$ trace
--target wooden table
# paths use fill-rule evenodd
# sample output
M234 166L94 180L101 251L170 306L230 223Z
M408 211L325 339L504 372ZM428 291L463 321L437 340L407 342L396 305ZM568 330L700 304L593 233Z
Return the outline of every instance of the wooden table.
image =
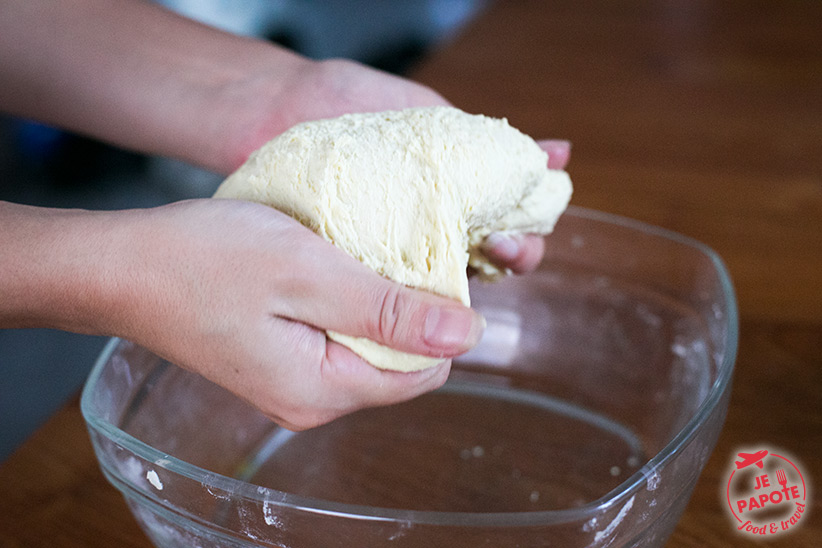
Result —
M822 170L822 2L795 0L782 2L700 1L591 2L586 0L522 1L504 0L492 5L462 34L420 63L412 76L438 89L464 110L508 117L512 124L535 137L564 137L575 142L570 171L575 183L574 204L621 214L678 231L709 244L726 260L735 281L741 317L741 339L731 407L723 433L669 546L676 547L748 546L754 543L736 532L719 499L728 466L740 446L778 447L797 456L810 480L812 507L795 533L769 540L767 546L809 547L822 545ZM59 412L0 468L0 547L150 547L116 491L106 483L98 469L75 401Z

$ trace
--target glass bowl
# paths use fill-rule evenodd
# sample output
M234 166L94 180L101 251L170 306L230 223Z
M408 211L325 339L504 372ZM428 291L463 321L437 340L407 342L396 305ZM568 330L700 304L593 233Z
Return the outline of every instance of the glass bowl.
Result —
M480 345L455 362L451 377L442 389L403 404L357 412L325 426L297 434L279 427L232 394L126 341L113 339L98 361L83 391L82 408L102 471L120 491L148 536L159 547L527 547L661 546L673 530L721 430L727 408L737 344L737 312L732 286L723 262L707 247L674 233L594 211L570 207L546 242L546 257L539 271L492 284L472 281L472 299L489 323Z

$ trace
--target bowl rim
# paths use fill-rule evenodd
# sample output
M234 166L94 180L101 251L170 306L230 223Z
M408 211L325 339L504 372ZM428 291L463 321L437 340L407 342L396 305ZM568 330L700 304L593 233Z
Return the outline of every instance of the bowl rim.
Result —
M728 269L718 254L705 244L677 232L618 215L570 205L564 215L615 225L670 240L693 248L710 259L718 278L726 309L727 345L717 372L717 377L703 401L685 426L655 455L630 477L601 497L578 507L554 510L483 513L409 510L342 503L298 495L256 485L207 470L160 451L127 433L94 413L92 400L95 388L104 368L122 340L117 337L110 339L96 361L83 389L80 403L81 411L88 426L135 455L161 468L202 484L205 488L219 489L261 504L305 512L366 521L399 522L442 526L485 527L491 526L518 527L567 523L592 517L617 505L623 504L692 440L703 422L715 409L730 388L738 347L739 325L736 296ZM139 492L165 508L168 503L148 492ZM116 470L106 471L120 477ZM174 507L176 514L182 509Z

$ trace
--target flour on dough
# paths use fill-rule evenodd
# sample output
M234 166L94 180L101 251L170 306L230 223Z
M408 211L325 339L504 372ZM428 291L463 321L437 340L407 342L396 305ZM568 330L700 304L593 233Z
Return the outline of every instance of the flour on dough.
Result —
M530 138L508 124L506 120L468 114L452 107L428 107L376 113L354 114L296 125L254 152L244 165L224 181L214 196L261 202L288 214L385 277L411 287L423 289L470 304L466 268L469 263L487 280L504 274L484 256L480 244L489 233L549 233L570 199L572 188L567 172L547 169L547 154ZM328 336L346 346L378 368L406 371L422 369L440 363L440 359L403 353L367 340L329 331Z

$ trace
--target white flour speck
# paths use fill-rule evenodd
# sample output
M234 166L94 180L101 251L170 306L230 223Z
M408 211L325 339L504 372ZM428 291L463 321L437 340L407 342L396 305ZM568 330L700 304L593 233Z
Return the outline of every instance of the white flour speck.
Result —
M646 482L646 486L648 491L652 491L656 490L660 483L661 478L658 472L654 472L648 476L647 475Z
M265 500L263 506L263 511L265 523L270 526L274 526L278 528L282 528L282 522L278 516L274 513L274 509L270 501Z
M599 542L613 533L616 528L623 520L632 507L634 502L635 496L632 496L620 510L617 515L605 529L596 533L594 538L595 542Z
M412 523L407 521L399 522L399 529L387 539L390 541L393 541L401 538L407 534L408 530L412 528Z
M153 470L149 470L146 474L146 478L151 484L153 486L158 490L163 490L163 485L157 473Z

